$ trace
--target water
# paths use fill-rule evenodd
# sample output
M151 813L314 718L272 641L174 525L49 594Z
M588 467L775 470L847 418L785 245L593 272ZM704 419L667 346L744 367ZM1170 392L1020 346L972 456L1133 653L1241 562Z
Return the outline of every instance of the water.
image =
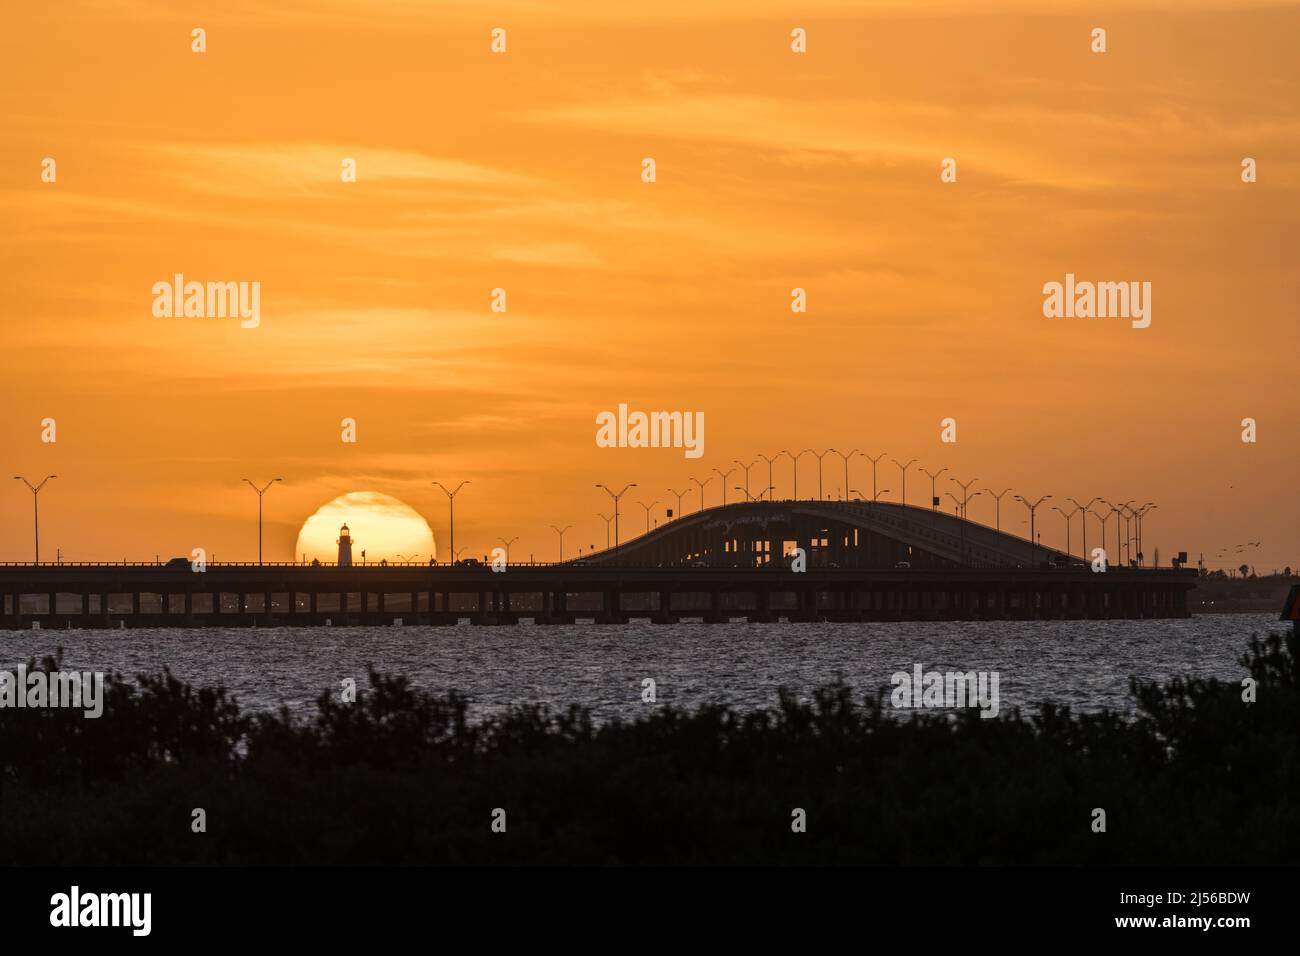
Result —
M861 695L889 682L890 675L919 663L926 669L998 671L1002 710L1048 699L1088 712L1106 708L1131 711L1128 676L1161 681L1180 674L1238 680L1246 673L1236 662L1251 637L1280 627L1273 615L1207 615L1178 621L940 622L829 624L630 625L618 626L413 627L87 630L0 632L0 668L12 670L17 663L65 648L65 669L118 671L129 677L169 666L175 675L197 686L225 685L246 709L270 709L284 704L305 716L313 712L315 696L350 676L366 688L366 666L408 677L416 686L439 694L455 688L470 697L476 718L521 702L588 705L598 720L643 715L642 679L656 680L658 701L691 708L707 702L726 702L744 710L772 705L782 685L802 695L839 677Z

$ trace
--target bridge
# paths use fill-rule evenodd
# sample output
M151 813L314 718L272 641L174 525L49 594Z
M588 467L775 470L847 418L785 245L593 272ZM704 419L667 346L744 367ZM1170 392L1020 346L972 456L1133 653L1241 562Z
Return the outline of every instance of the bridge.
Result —
M602 564L651 564L656 566L707 565L758 568L783 559L788 548L802 548L810 567L892 568L902 561L914 568L1020 568L1082 562L1054 549L940 511L887 502L794 500L790 501L754 501L711 508L682 517L631 540L583 559Z
M660 624L695 618L710 624L738 618L756 622L1186 617L1188 592L1197 582L1194 570L1110 567L1100 574L1083 562L1016 536L917 507L856 502L779 501L731 504L687 515L611 549L556 564L512 564L498 572L490 567L406 564L356 566L211 564L198 573L183 564L0 565L0 628L88 628L367 625L513 624L530 619L538 624L622 623L638 617ZM792 547L804 548L808 568L797 572L783 555Z

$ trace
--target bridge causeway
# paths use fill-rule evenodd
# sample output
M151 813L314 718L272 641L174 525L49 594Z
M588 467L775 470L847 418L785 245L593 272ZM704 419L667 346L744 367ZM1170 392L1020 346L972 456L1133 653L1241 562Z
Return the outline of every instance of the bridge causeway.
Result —
M215 565L200 573L161 566L45 566L0 566L1 628L15 629L373 625L513 624L529 618L538 624L622 623L636 618L666 624L690 618L717 623L735 618L759 622L1116 618L1187 617L1187 594L1196 582L1194 570L1114 569L1098 574L1084 568L986 569L885 569L811 568L801 573L785 569L544 565L514 565L499 574L486 567L406 566L332 567Z
M528 618L539 624L620 623L636 618L664 624L683 620L768 622L1186 617L1196 571L1112 566L1099 573L1078 559L997 530L933 510L895 503L800 501L736 502L680 517L618 546L558 564L512 564L505 568L411 564L355 566L210 564L197 573L187 563L127 565L0 565L0 628L284 626L422 624L513 624ZM786 554L795 547L803 552L807 568L795 572Z

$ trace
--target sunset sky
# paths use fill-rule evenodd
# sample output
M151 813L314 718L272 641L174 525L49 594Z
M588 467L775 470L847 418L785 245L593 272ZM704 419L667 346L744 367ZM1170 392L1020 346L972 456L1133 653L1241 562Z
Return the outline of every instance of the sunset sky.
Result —
M1300 241L1300 5L1247 3L773 2L528 2L14 0L0 13L0 199L4 212L0 446L5 458L0 560L31 559L31 495L8 475L60 475L42 493L42 558L153 560L204 548L219 561L256 557L257 499L241 479L285 478L266 494L267 559L290 560L301 526L321 505L350 492L389 494L414 507L446 544L447 500L431 482L472 482L457 499L457 543L476 555L517 534L511 557L555 557L554 525L574 525L565 547L603 545L607 496L592 485L639 483L623 505L623 535L645 528L640 501L677 506L665 489L783 448L860 448L1028 495L1158 502L1144 527L1146 552L1205 554L1259 540L1258 571L1300 563L1297 258ZM594 416L623 402L635 409L705 412L707 452L597 448ZM151 286L180 272L189 280L261 282L261 326L242 330L237 319L153 317ZM1068 274L1092 281L1150 281L1153 321L1044 318L1042 286ZM1064 545L1063 519L1039 514L1045 542ZM1022 532L1023 507L1003 499L1003 528ZM827 493L842 491L843 463L825 460ZM851 486L870 494L870 465L854 459ZM930 482L911 470L908 500L924 504ZM803 458L799 492L816 488L816 462ZM880 483L898 497L898 469L882 461ZM790 495L790 463L776 465L778 496ZM940 443L941 418L958 422L957 444ZM790 312L792 288L807 289L808 313ZM1090 52L1092 28L1106 28L1108 53ZM1258 420L1258 443L1241 442L1242 418ZM1242 158L1258 161L1258 183L1241 182ZM507 53L490 52L492 28L507 30ZM342 158L356 158L358 182L340 181ZM808 53L790 52L794 27L807 30ZM207 30L207 53L191 53L192 28ZM957 160L958 182L939 181L944 157ZM340 441L342 418L357 420L356 444ZM42 158L57 160L57 183L41 182ZM657 160L657 183L641 182L642 158ZM508 313L488 309L496 287L507 290ZM41 442L43 418L56 419L57 443ZM980 497L970 515L991 522L992 502Z

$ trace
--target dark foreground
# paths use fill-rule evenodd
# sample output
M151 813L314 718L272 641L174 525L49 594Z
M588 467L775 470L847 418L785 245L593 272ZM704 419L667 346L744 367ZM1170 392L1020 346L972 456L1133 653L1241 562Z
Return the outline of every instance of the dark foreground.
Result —
M356 704L340 703L338 692L324 694L310 723L281 714L245 715L221 689L194 689L166 675L108 682L104 716L91 721L72 709L0 709L0 862L15 864L842 863L915 864L1273 864L1300 860L1300 689L1297 685L1297 637L1254 640L1243 662L1258 683L1255 703L1244 703L1242 685L1200 680L1134 688L1139 716L1077 715L1048 705L1034 718L1014 713L983 721L974 712L897 719L886 697L855 702L849 687L826 687L810 705L787 699L768 712L741 713L714 706L687 713L660 708L637 722L595 726L579 708L557 716L525 708L484 724L469 724L464 699L427 697L397 678L374 674ZM806 833L791 832L795 807L806 811ZM206 833L191 829L196 807L206 814ZM1106 832L1093 832L1096 808L1106 811ZM505 833L492 830L495 809L505 810Z

